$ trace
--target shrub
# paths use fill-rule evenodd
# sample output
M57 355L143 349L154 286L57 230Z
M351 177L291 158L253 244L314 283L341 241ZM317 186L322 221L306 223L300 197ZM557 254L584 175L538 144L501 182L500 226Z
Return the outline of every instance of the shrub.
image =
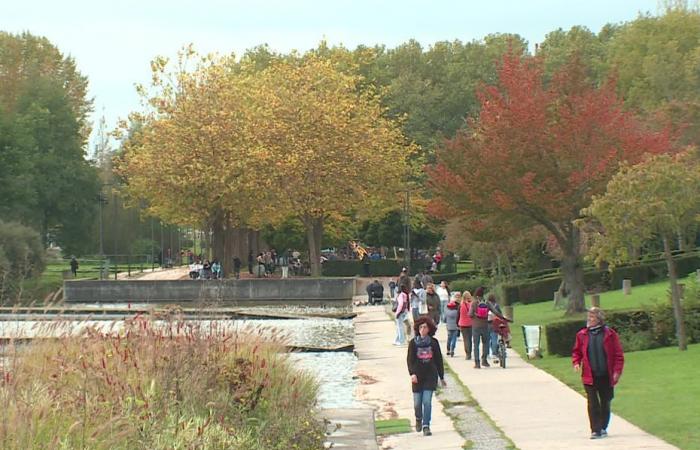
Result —
M590 291L599 292L611 289L621 289L623 279L631 279L633 286L654 282L667 277L666 262L657 260L649 263L615 267L611 272L603 270L584 270L584 283ZM503 298L506 304L522 303L527 304L542 302L553 300L553 292L558 289L562 279L560 274L550 275L534 278L523 281L506 283L502 286ZM679 277L683 277L700 267L700 255L694 253L675 256Z
M615 330L619 335L625 351L632 351L645 350L659 347L677 345L677 338L672 307L668 304L658 304L644 309L609 311L606 315L606 324ZM548 353L564 356L570 356L575 337L576 331L585 325L584 320L565 320L546 325L545 331ZM700 305L687 305L684 309L684 320L689 343L700 342Z
M552 323L545 326L545 333L546 341L545 345L547 352L551 355L570 356L575 340L576 333L583 327L585 327L585 319L571 319Z
M121 333L105 335L90 329L84 337L66 337L53 341L33 344L19 356L11 357L0 383L0 399L4 426L0 427L0 441L7 449L40 448L73 448L120 449L141 448L168 449L204 448L261 449L320 448L323 437L322 424L315 420L313 412L317 387L309 376L295 372L280 354L281 343L261 341L261 335L253 330L234 334L214 323L200 329L198 325L180 321L154 323L141 316L128 321Z
M44 268L44 250L39 234L34 230L16 222L4 222L0 220L0 304L21 301L23 280L40 275Z
M491 279L480 277L474 277L476 278L465 279L461 279L451 282L449 286L451 291L458 291L462 292L466 290L473 294L476 289L481 286L486 287L491 283Z

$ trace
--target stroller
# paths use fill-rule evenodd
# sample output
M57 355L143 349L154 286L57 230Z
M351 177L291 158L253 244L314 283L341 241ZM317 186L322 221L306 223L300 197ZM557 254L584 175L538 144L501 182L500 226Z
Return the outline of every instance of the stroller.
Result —
M494 317L492 324L493 331L498 335L497 347L497 351L496 355L502 368L506 368L506 361L507 353L506 349L510 346L511 335L508 321L502 319L498 317Z

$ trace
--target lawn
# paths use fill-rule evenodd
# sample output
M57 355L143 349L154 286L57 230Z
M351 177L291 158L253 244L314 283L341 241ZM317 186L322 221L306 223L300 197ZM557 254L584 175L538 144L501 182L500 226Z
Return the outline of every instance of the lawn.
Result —
M674 347L627 353L624 373L616 392L616 397L613 403L613 411L643 429L683 449L700 449L700 429L697 424L700 413L700 383L697 379L697 368L700 364L700 344L690 345L687 352L681 352ZM633 288L631 296L624 296L621 291L612 291L601 294L601 308L606 309L623 309L652 304L667 299L668 281ZM524 346L521 325L545 325L563 318L563 311L553 309L553 301L529 305L516 305L514 313L516 321L512 328L514 349L524 356ZM550 373L583 394L579 375L572 370L570 359L547 355L542 359L529 361L536 366ZM579 314L584 327L585 314Z

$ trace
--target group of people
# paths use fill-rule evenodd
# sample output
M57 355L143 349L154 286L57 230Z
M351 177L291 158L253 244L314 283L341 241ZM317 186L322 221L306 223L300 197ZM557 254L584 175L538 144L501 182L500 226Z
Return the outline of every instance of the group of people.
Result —
M281 269L281 278L286 278L291 275L300 276L305 274L306 268L301 259L301 254L299 251L290 249L285 252L279 253L273 248L260 253L255 257L252 251L248 254L248 268L249 274L259 278L272 277L278 267Z
M216 259L210 262L207 258L203 262L198 259L189 264L189 277L192 279L200 279L204 280L215 279L223 279L223 271L221 263Z
M495 358L498 334L503 332L501 325L511 321L502 314L495 295L489 294L484 300L484 289L480 287L476 289L473 296L469 291L450 293L446 282L437 288L431 280L427 281L423 290L423 279L415 279L411 289L407 283L408 274L404 270L395 286L398 291L392 308L396 322L396 337L393 345L404 346L407 337L414 333L408 344L407 364L412 386L416 430L426 436L432 435L430 428L433 394L439 382L445 387L443 357L439 341L435 337L439 324L444 323L447 331L447 356L455 357L457 338L461 333L466 360L474 359L474 369L490 366L488 359L489 351ZM614 387L620 379L624 363L624 356L617 333L605 325L603 311L596 307L589 309L586 326L577 333L572 353L573 369L582 373L582 380L587 397L587 408L592 439L606 438L610 415L610 404L614 394ZM443 308L440 293L444 289L449 299Z

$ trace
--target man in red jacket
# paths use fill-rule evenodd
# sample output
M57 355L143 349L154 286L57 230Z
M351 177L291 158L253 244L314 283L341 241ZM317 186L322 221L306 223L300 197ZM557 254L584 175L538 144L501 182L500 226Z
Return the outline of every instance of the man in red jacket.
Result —
M577 334L572 356L574 370L581 372L588 403L588 413L591 430L591 439L597 439L607 436L607 429L610 418L610 403L614 396L614 387L618 382L623 370L624 360L623 352L618 335L615 331L604 324L604 313L600 308L594 307L588 310L587 327L580 330Z

